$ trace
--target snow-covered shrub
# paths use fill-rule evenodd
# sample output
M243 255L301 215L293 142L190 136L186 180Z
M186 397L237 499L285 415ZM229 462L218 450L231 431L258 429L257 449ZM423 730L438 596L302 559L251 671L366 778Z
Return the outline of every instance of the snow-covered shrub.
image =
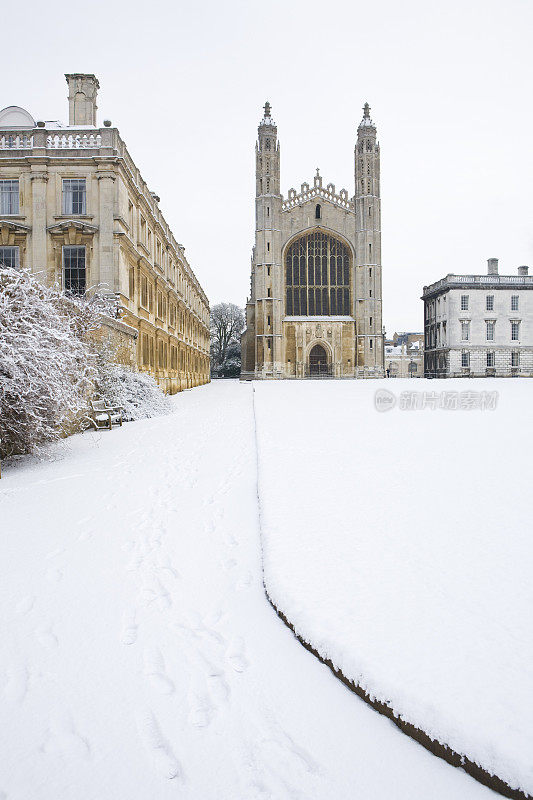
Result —
M162 391L153 377L134 368L115 362L115 350L109 341L104 341L98 346L97 363L97 375L95 383L98 394L112 405L121 406L124 412L124 419L132 421L166 414L170 412L171 406L169 399Z
M25 270L17 270L0 265L0 457L37 451L44 445L76 429L87 407L87 400L93 390L92 380L95 374L95 356L84 335L95 325L99 315L100 301L84 304L82 300L68 298L57 289L44 286L37 278Z

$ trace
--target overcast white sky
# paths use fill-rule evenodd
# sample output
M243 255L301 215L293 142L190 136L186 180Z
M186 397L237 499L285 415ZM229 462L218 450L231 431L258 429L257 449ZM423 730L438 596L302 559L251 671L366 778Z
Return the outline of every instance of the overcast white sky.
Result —
M94 72L100 80L99 121L109 117L119 129L149 186L160 195L162 210L213 304L224 299L244 306L249 286L250 255L254 236L254 143L264 101L270 99L281 145L282 192L311 179L318 165L325 180L353 192L353 148L364 102L369 101L382 149L383 318L388 331L422 329L421 287L451 272L485 272L487 257L500 257L500 273L515 274L518 264L533 264L533 143L532 58L533 4L532 0L394 1L284 0L205 2L93 2L88 3L7 5L3 9L2 69L0 108L14 103L27 108L35 118L69 120L65 72Z

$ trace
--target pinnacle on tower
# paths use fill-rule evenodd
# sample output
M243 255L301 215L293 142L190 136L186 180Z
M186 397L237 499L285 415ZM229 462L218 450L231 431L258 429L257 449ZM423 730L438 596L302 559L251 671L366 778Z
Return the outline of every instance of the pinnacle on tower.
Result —
M270 103L266 100L264 107L264 115L260 123L260 126L271 126L275 127L275 123L271 116L271 112L272 108Z
M365 102L363 109L363 118L358 129L367 127L375 129L375 126L370 116L370 107L368 103L369 102Z

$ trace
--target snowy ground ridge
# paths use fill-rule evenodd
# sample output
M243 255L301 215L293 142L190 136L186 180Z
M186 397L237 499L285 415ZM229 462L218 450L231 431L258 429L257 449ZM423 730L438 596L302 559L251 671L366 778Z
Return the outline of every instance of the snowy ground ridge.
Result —
M269 603L280 619L291 631L300 644L326 666L344 685L372 708L389 719L405 734L417 742L434 755L444 760L452 766L462 769L480 783L503 796L515 800L533 800L533 796L524 792L520 789L511 787L506 781L485 769L466 755L457 752L446 744L432 737L422 729L397 714L392 706L370 694L361 684L347 677L328 657L324 655L300 632L277 604L269 592L264 565L264 541L262 519L262 508L260 488L260 470L255 395L255 388L252 383L254 429L257 466L257 496L261 559L264 592Z
M264 584L265 593L268 601L276 613L283 622L292 632L297 640L322 663L329 668L332 672L348 689L356 694L376 711L390 719L402 732L422 745L434 755L445 760L448 764L462 769L477 781L503 796L517 800L532 800L532 796L523 792L519 789L513 789L503 780L496 775L493 775L465 755L461 755L446 745L431 737L421 729L400 717L390 705L371 696L362 686L346 677L340 669L336 667L330 659L322 655L314 646L298 633L294 626L286 616L277 606L269 594L265 581Z

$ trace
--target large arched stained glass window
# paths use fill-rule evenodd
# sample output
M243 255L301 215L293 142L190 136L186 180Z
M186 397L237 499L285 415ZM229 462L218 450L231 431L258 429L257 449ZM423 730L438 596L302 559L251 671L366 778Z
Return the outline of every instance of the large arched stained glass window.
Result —
M348 248L341 242L324 233L317 232L300 237L288 248L285 258L286 296L286 314L291 316L350 315L349 277L350 263Z

